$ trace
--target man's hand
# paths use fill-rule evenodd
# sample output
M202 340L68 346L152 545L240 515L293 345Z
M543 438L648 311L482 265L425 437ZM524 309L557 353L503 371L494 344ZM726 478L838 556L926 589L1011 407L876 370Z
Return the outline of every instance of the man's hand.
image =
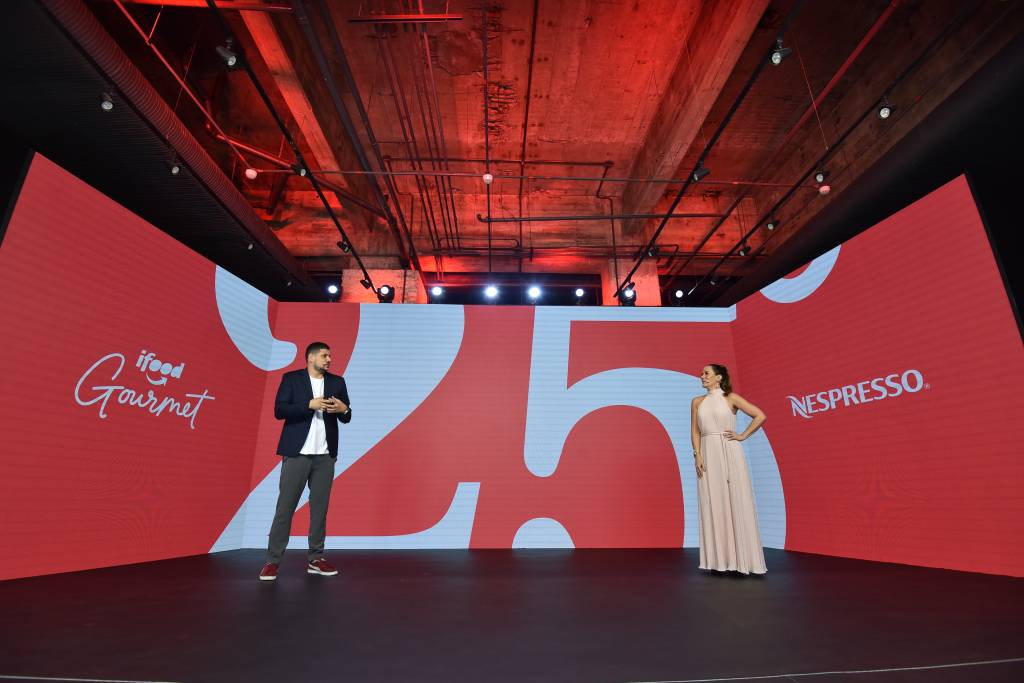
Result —
M344 413L348 411L348 406L339 399L332 397L324 400L326 406L325 410L329 413Z
M327 399L321 398L315 398L310 401L308 405L309 409L314 410L329 410L330 404Z

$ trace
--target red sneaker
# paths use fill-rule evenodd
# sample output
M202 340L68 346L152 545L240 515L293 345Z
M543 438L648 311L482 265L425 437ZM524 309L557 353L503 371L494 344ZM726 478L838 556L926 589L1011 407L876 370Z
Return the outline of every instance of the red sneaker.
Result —
M262 569L259 576L259 581L275 581L278 573L278 564L272 563L266 563Z
M319 558L319 559L309 562L306 573L311 574L327 576L333 576L338 574L338 571L336 567L328 562L325 558Z

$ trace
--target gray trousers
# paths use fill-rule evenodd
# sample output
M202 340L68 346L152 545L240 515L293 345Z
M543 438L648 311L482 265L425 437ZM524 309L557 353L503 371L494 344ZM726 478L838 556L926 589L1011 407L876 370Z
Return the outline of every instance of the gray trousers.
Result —
M326 531L326 516L334 474L335 459L328 455L300 456L283 458L280 476L279 495L274 519L270 530L267 557L267 563L280 563L290 537L292 519L302 493L308 483L310 520L308 541L309 545L308 557L311 562L323 556Z

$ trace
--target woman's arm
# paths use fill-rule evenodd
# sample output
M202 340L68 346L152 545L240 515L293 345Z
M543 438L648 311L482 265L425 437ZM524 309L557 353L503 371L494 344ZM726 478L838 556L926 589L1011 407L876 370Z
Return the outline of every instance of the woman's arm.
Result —
M695 469L698 478L702 477L703 472L706 472L706 467L700 449L700 434L697 421L697 416L698 408L704 397L696 396L691 402L691 440L695 461Z
M726 431L724 434L725 438L732 440L742 441L747 439L761 427L766 420L766 415L757 407L736 393L729 393L728 400L732 407L743 412L752 418L751 422L743 433L738 435L731 431Z

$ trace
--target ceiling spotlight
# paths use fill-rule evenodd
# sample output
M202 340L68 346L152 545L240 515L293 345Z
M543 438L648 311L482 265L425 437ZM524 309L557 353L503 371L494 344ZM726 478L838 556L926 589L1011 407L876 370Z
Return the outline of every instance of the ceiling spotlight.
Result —
M877 112L879 118L884 120L889 118L893 111L893 106L888 102L887 96L883 96Z
M489 185L494 181L494 177L490 172L482 174L482 179L485 185Z
M305 177L308 173L307 169L297 164L292 167L293 172L301 177Z
M578 298L582 298L585 294L585 290L582 288L576 288L575 291L575 296Z
M369 279L365 278L360 280L360 284L365 288L367 289L371 289L372 288L372 284Z
M100 105L102 110L106 112L111 112L114 108L114 102L112 96L108 93L103 93L101 99Z
M488 299L493 300L497 298L499 294L499 291L497 287L493 285L489 285L485 288L484 293Z
M621 306L635 306L636 300L636 294L634 286L634 283L630 282L619 292L618 297Z
M767 222L765 226L769 232L774 231L778 227L779 221L775 218L770 218Z
M341 250L344 253L348 253L352 250L350 244L344 241L339 241L335 243Z
M225 63L227 67L232 68L238 65L238 55L232 50L233 44L232 39L227 39L224 45L216 46L216 51Z
M332 295L336 295L338 293L339 289L337 285L335 284L330 284L327 288L328 293Z
M170 174L176 176L180 174L181 170L181 165L176 155L172 152L167 160L167 166Z
M772 65L778 66L786 57L792 53L792 48L783 47L783 42L781 38L778 38L776 42L776 48L772 52L770 56L770 61Z
M823 170L819 170L815 172L814 177L815 182L819 184L823 183L826 177L827 172Z
M743 244L738 251L739 255L743 257L747 256L750 252L748 245L744 244Z
M259 172L254 168L250 167L245 169L244 174L247 179L251 180L255 180L258 176Z
M828 195L831 189L830 184L824 183L819 186L818 190L821 195Z
M527 293L530 299L534 300L538 299L541 295L541 288L535 285L529 287Z
M711 278L710 280L710 284L711 286L715 286L717 283L717 282L715 278Z
M248 242L247 245L247 250L251 250L254 248L254 244L252 242Z
M392 303L395 295L395 288L385 284L379 287L377 291L377 296L380 303Z
M677 299L682 299L684 296L684 291L680 289L676 289L674 293L674 297Z
M692 174L692 178L694 182L698 182L705 177L711 173L709 169L705 167L703 161L699 161Z
M653 258L657 257L658 253L658 249L656 245L651 245L647 250L647 256Z
M444 292L443 287L436 285L431 288L431 295L435 297L439 297L443 296Z

